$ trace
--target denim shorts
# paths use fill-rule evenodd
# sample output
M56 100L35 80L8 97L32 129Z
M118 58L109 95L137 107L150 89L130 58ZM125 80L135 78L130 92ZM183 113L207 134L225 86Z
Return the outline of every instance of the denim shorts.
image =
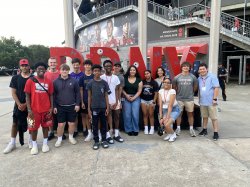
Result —
M171 115L170 113L171 118L175 121L179 116L181 112L180 107L177 105L173 107L172 110ZM168 109L164 109L163 107L163 117L166 113L167 115Z
M153 100L146 101L146 100L141 99L141 103L148 105L153 105Z

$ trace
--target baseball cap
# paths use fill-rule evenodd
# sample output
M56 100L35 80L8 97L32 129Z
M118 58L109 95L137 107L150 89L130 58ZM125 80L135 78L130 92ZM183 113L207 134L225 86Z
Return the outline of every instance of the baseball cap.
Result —
M27 59L22 59L19 61L19 65L29 65L29 63Z
M118 65L121 66L121 62L116 62L115 61L114 66Z

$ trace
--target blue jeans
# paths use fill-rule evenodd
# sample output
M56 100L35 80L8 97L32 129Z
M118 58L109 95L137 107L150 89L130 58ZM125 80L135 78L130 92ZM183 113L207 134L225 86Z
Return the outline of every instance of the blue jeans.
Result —
M139 132L139 120L140 102L140 97L138 97L132 102L131 102L126 99L125 100L123 103L123 109L122 107L123 114L124 126L125 132Z

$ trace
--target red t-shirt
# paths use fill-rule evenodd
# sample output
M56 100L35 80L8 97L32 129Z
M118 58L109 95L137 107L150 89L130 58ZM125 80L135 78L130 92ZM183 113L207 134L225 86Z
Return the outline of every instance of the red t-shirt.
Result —
M32 79L28 79L30 80L27 80L24 91L25 93L29 93L31 96L31 110L38 113L48 112L51 107L50 99L48 93L37 83L35 83ZM35 77L43 86L49 93L51 96L53 93L53 86L52 81L46 78L42 79L40 79L37 77Z
M59 71L53 72L51 72L47 71L47 73L46 71L44 75L45 77L46 78L52 81L52 82L58 78L60 74Z

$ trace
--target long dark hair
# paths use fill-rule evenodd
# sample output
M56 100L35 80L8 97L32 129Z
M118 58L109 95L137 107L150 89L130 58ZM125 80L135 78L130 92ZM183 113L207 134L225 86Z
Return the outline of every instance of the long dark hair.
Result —
M135 68L136 72L135 77L140 78L141 78L137 68L135 65L131 65L127 70L124 76L124 77L128 78L130 74L130 70L132 67Z
M163 67L161 66L157 68L156 73L156 78L159 78L158 71L160 68L163 72L163 76L165 76L165 71Z

